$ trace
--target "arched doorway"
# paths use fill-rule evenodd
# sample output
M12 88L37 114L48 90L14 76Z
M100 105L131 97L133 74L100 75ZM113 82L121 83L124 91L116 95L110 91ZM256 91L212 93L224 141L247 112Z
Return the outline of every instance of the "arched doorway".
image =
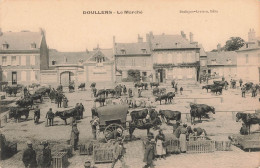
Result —
M65 87L68 87L70 83L70 82L74 81L74 73L73 73L69 71L64 71L66 72L62 72L60 75L60 84Z

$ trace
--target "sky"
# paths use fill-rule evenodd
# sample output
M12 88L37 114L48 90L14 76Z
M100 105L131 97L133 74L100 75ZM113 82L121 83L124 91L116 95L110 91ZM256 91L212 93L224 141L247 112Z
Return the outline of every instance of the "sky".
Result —
M206 51L209 51L216 48L218 42L223 46L230 37L240 37L247 41L247 35L250 28L254 28L258 37L260 34L260 0L162 0L69 0L0 0L0 27L3 32L8 31L16 32L22 30L37 31L41 28L45 29L47 43L49 47L61 51L80 51L91 50L99 44L99 48L112 48L113 40L114 35L117 42L136 42L138 34L145 39L146 33L153 32L153 34L179 34L182 30L189 38L189 32L194 33L194 40L202 44ZM110 14L83 14L83 11L111 11L116 13ZM117 14L117 11L126 11L124 10L138 11L142 11L142 14ZM179 13L185 11L206 11L214 10L218 13Z

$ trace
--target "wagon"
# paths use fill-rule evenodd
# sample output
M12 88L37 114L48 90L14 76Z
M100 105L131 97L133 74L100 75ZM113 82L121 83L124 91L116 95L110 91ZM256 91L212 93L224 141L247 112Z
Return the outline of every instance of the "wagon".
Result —
M112 105L99 107L96 111L97 111L99 118L99 130L104 132L105 140L107 141L111 139L114 139L113 135L114 131L118 129L118 128L121 129L122 133L122 135L121 133L123 139L125 138L124 134L125 130L129 127L129 122L127 121L128 105L124 105L119 104L115 105Z

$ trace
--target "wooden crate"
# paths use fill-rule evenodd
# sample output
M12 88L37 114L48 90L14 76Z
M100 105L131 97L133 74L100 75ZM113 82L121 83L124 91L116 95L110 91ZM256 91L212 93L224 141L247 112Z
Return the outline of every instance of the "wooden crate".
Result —
M167 153L180 153L180 149L179 140L175 139L177 140L172 140L166 141L166 149Z
M92 155L93 153L93 143L91 147L90 145L92 144L82 144L81 146L80 144L79 153L81 155Z
M194 141L187 141L187 153L207 153L214 152L215 150L215 141L209 140L198 140Z
M60 150L59 152L66 152L67 154L67 156L68 158L72 157L73 153L73 146L71 145L67 145L67 146Z
M113 145L109 143L105 144L101 144L101 143L99 144L94 144L93 149L93 157L94 163L109 163L113 161L113 153L114 147Z
M52 167L55 168L64 168L68 167L68 160L67 153L65 152L59 152L55 154L52 158L53 162L52 163Z
M218 151L231 151L231 141L215 141L215 150Z

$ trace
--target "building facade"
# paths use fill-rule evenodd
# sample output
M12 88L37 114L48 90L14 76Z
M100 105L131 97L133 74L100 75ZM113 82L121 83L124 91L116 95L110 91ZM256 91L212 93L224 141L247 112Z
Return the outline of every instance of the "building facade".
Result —
M2 81L6 81L10 84L25 84L25 85L33 83L40 83L40 71L43 70L48 69L49 65L49 55L48 48L46 43L45 34L43 30L39 32L31 32L27 31L17 32L0 32L0 64L2 67Z
M256 37L254 29L250 29L249 33L248 34L248 40L243 47L236 51L237 53L237 75L245 81L249 81L259 83L260 81L260 38L258 37Z
M185 34L181 31L181 35L164 35L166 34L159 35L155 35L151 32L146 35L146 39L150 46L152 52L153 70L153 75L155 76L154 81L159 82L168 82L174 79L185 80L189 80L196 81L199 77L200 48L197 42L193 42L193 35L194 34L190 33L190 40L187 39Z
M129 70L135 70L139 71L143 82L147 82L152 81L152 75L153 71L152 64L153 66L150 48L148 43L147 42L143 42L143 38L138 35L138 42L136 43L116 43L114 37L114 52L117 72L120 72L122 80L122 81L126 81L130 80L129 76L128 74Z

